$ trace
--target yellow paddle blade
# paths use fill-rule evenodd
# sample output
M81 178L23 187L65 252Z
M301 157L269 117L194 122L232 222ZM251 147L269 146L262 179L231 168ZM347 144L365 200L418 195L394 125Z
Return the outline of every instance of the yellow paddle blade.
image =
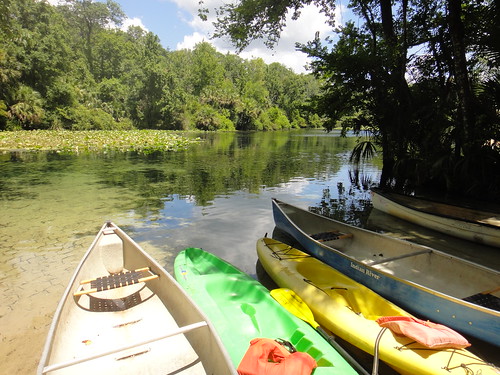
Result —
M304 321L308 323L314 328L316 329L319 325L315 320L312 312L307 304L293 291L287 288L278 288L270 291L271 296L286 309L292 314Z

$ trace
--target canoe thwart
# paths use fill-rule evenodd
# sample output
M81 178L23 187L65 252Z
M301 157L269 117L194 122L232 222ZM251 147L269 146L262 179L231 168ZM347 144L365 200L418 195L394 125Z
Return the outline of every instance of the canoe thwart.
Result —
M350 233L345 233L338 231L327 231L329 232L324 232L313 234L310 235L310 237L320 242L324 242L348 238L352 238L353 235Z
M405 254L397 256L390 257L382 259L368 263L369 266L371 266L385 263L406 258L420 255L424 254L428 254L432 252L433 251L429 249L427 250L422 250Z
M80 282L80 287L74 294L75 297L87 294L113 289L119 288L155 279L159 277L158 275L153 273L148 267L131 271L127 271L100 277L90 280L85 280ZM90 289L84 289L84 285L90 284Z
M141 341L134 342L130 344L119 347L84 357L73 359L44 367L42 373L43 374L82 363L113 354L137 347L149 344L174 336L187 333L196 329L208 326L207 321L201 321L180 327L162 335Z

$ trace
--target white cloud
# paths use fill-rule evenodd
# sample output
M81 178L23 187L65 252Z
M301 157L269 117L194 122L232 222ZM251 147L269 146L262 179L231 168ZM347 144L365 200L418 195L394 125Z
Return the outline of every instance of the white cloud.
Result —
M303 43L313 39L317 31L322 38L331 33L331 27L326 24L326 17L313 5L308 5L301 10L301 17L294 22L291 18L291 13L287 17L287 25L282 32L281 37L278 43L272 50L267 48L262 41L254 41L239 55L243 58L248 59L261 57L266 63L279 62L297 72L305 72L305 66L309 61L306 55L296 50L295 45L296 42ZM209 39L214 30L212 23L215 19L215 15L213 9L219 7L224 4L222 0L205 0L204 5L212 12L210 12L208 21L202 21L198 16L199 0L169 0L176 4L179 8L191 15L192 19L188 21L190 26L195 30L192 35L186 35L183 41L177 45L177 49L184 48L192 48L195 44L204 40L209 41L213 44L216 49L223 53L230 52L234 53L234 49L226 39ZM338 21L340 21L340 14L341 6L337 12Z
M177 44L176 48L179 50L182 49L191 49L197 44L206 41L210 42L209 38L204 34L197 32L192 33L194 34L189 35L185 35L183 41Z
M133 17L135 18L126 18L122 23L121 30L126 31L127 31L130 26L137 26L141 27L144 31L149 32L149 31L143 23L141 19L137 17Z

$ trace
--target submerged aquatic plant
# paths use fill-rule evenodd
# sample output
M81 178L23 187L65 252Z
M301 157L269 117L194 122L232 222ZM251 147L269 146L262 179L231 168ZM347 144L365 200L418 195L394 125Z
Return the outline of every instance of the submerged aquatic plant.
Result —
M126 130L82 131L50 130L34 130L32 131L6 131L0 132L0 151L50 151L74 153L86 152L129 151L145 152L162 151L173 151L187 148L191 144L199 142L200 138L190 138L174 132L155 130Z

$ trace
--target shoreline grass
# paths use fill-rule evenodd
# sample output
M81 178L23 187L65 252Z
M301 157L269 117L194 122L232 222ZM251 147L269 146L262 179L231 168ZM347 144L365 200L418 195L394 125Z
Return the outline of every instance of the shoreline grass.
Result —
M103 130L81 131L55 130L35 130L29 131L24 130L20 131L0 131L0 152L23 151L51 151L68 153L117 151L126 152L132 151L141 152L166 151L176 151L186 149L189 145L200 142L200 138L190 138L171 131L159 130Z

